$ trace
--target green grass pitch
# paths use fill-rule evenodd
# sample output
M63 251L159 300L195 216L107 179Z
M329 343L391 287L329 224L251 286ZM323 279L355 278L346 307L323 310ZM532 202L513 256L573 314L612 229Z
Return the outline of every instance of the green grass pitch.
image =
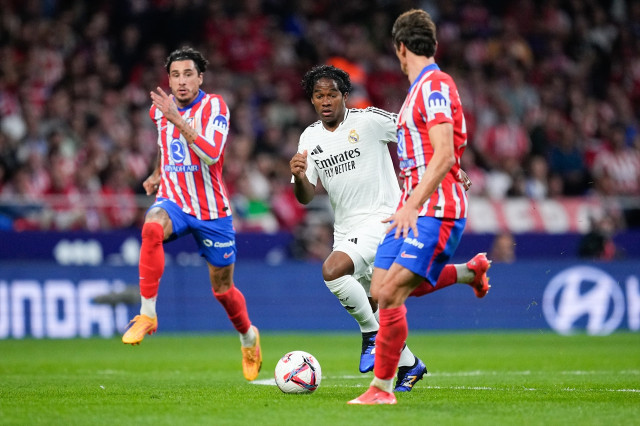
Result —
M365 391L373 376L357 372L360 344L359 333L262 333L264 364L258 380L246 383L241 374L239 340L235 334L192 335L160 334L147 337L139 347L124 346L119 339L27 340L0 340L0 425L360 425L623 425L640 424L640 336L636 333L617 333L608 337L560 336L547 332L410 333L408 342L412 350L425 361L430 373L409 393L397 394L398 404L394 406L350 406L345 403ZM317 356L323 371L322 384L312 395L284 395L272 384L273 370L280 356L293 349L305 350Z

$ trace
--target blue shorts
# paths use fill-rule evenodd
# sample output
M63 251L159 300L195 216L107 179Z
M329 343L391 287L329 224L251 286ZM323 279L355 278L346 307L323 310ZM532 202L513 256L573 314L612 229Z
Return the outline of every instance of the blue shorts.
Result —
M170 200L162 198L158 198L150 208L159 207L166 211L173 225L173 232L165 242L169 242L188 234L192 234L199 248L199 254L205 258L211 265L219 267L227 266L235 262L236 258L236 252L235 231L231 216L210 220L200 220L193 216L182 211L178 205Z
M466 222L465 218L454 220L422 216L417 219L418 237L414 237L412 229L405 240L401 238L395 239L395 229L388 233L378 247L374 264L375 267L388 270L392 264L396 263L427 279L434 286L442 270L454 254L459 244Z

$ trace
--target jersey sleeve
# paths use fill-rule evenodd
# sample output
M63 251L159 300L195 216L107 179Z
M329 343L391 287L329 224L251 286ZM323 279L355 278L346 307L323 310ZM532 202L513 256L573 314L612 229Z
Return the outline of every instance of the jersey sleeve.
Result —
M309 142L307 142L308 132L305 130L300 137L298 148L298 153L302 153L307 149L307 165L306 174L307 178L312 185L316 186L318 179L318 174L316 166L311 157L311 149ZM292 177L292 183L294 178Z
M373 107L369 107L365 110L372 123L377 126L382 136L381 142L386 143L393 142L397 142L397 114L389 112L385 110Z
M191 147L194 151L206 164L210 165L216 163L223 154L226 143L229 130L229 125L230 114L226 104L220 96L211 96L207 104L203 108L201 119L199 120L200 126L194 119L193 123L198 136Z
M441 78L434 78L433 80L425 82L421 88L423 104L425 109L426 123L428 129L438 124L447 123L454 124L453 115L452 90L456 90L452 83Z

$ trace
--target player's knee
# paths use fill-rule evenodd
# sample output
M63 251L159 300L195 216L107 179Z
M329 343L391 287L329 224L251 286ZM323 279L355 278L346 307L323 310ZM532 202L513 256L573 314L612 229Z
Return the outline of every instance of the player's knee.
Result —
M402 298L399 290L396 286L387 284L379 287L374 291L372 288L372 297L376 300L380 307L386 308L390 306L396 306Z
M326 281L332 281L339 278L345 274L340 271L338 267L337 269L334 265L327 263L329 262L325 262L322 267L322 271L323 279Z
M379 298L378 293L379 295L378 286L373 286L373 284L370 288L371 297L370 298L370 304L372 305L372 309L375 303L376 308L377 310L377 306Z
M143 226L141 233L142 239L148 241L152 243L161 243L164 239L164 230L162 225L158 223L154 222L146 222Z
M336 255L332 255L328 258L327 258L323 264L322 269L323 279L326 281L332 281L339 278L344 276L353 275L354 271L354 267L352 262L350 258L345 255L341 257Z
M216 267L209 264L209 276L211 285L214 292L218 294L224 293L230 289L233 285L233 278L234 264L223 267Z

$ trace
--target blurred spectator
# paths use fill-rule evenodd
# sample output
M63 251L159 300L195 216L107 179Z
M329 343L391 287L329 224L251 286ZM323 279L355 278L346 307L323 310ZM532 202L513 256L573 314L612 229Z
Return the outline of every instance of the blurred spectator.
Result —
M479 0L454 2L428 0L348 2L338 7L331 1L286 2L277 0L168 2L94 0L90 2L20 2L4 0L0 20L0 136L0 197L5 214L9 203L29 205L12 210L13 227L46 228L54 224L34 219L34 203L46 204L42 194L58 172L47 157L54 150L70 176L66 176L81 194L94 194L107 184L114 155L125 170L128 188L140 195L141 181L155 164L156 130L149 119L148 93L158 85L168 86L163 62L169 51L185 43L201 49L212 60L206 89L223 95L230 106L232 124L225 164L229 192L239 205L248 200L263 209L266 219L244 229L293 229L305 220L303 211L287 211L289 176L279 170L279 163L292 157L293 137L316 118L298 86L303 72L315 64L340 61L348 66L358 85L357 101L397 112L408 87L389 42L390 18L411 7L425 7L439 22L437 61L454 73L465 109L469 144L463 166L473 181L470 194L500 199L510 195L533 197L584 196L596 192L614 197L640 196L640 147L632 147L640 138L640 1L545 1L492 2ZM71 221L64 226L94 229L110 226L102 213L86 207L87 220ZM540 157L548 161L546 196L542 177ZM171 32L163 31L169 21L188 23Z
M542 200L547 198L549 194L548 175L548 165L546 160L540 156L534 156L529 158L528 165L528 171L525 184L525 195L530 198L536 200Z
M576 130L574 125L567 122L560 132L561 134L557 142L550 148L549 155L549 167L551 172L559 175L563 182L563 194L570 196L581 195L585 194L588 188L589 176L586 166L584 155L580 148L580 144Z
M621 123L616 123L609 128L607 142L607 149L601 151L596 154L592 168L592 173L595 179L595 185L597 190L604 195L640 195L640 152L634 148L626 145L625 135L625 128Z
M508 232L501 232L495 236L488 257L491 261L498 263L511 263L515 262L516 258L515 248L516 246L515 240L512 234Z
M580 257L585 258L598 260L609 261L621 256L621 255L613 239L614 234L616 230L616 224L614 219L609 215L606 214L599 218L591 217L591 228L589 232L582 237L579 244L578 253Z
M491 124L477 142L477 147L484 163L490 168L500 168L505 169L505 163L516 164L523 164L524 161L530 150L530 141L526 130L521 123L513 113L510 104L499 96L494 96L494 102L496 109L497 115L495 123Z
M135 198L135 194L131 187L131 176L127 169L121 164L111 164L107 171L104 185L102 186L101 195L104 205L102 211L103 221L103 228L110 229L126 228L135 224L138 217L138 210Z

